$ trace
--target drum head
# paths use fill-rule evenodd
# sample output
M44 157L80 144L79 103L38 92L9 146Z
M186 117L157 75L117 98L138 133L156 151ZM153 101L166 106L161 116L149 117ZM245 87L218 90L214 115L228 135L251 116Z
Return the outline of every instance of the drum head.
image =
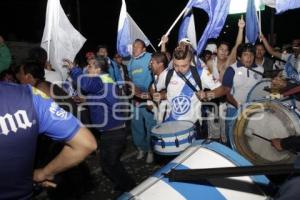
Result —
M151 134L157 135L155 134L159 135L172 134L179 133L187 131L190 131L194 129L194 125L192 122L186 121L170 121L158 125L153 128L151 132L153 133Z
M252 102L258 100L259 100L266 98L269 94L270 96L270 92L265 89L270 88L271 88L271 79L267 79L267 78L262 80L253 86L253 87L250 91L247 97L247 102Z
M264 100L258 102L246 105L236 121L233 131L233 135L234 145L237 151L254 163L257 164L268 164L293 162L295 159L295 155L287 151L278 151L272 146L270 142L253 135L254 133L268 139L279 138L285 138L294 135L299 135L300 131L299 120L296 114L280 103L275 101Z

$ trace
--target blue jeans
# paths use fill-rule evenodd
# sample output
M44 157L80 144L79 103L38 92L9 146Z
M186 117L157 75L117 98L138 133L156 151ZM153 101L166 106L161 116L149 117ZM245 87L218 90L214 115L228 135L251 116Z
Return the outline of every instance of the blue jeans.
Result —
M135 146L143 151L147 152L151 150L151 130L156 124L156 122L152 113L147 110L146 107L134 107L134 113L133 118L131 121L132 135Z
M225 128L226 139L227 139L226 145L231 148L234 146L233 141L233 131L234 125L237 115L237 109L232 107L227 107L226 113Z

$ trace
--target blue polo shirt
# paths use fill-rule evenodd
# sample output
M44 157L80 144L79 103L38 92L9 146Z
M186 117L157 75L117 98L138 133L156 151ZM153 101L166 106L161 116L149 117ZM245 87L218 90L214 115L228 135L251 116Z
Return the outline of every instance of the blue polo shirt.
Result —
M32 194L33 184L32 180L33 176L33 168L38 134L44 134L55 140L66 141L71 139L77 132L80 127L78 120L70 114L62 109L47 96L37 89L27 85L20 85L4 83L0 83L0 170L0 199L30 199Z

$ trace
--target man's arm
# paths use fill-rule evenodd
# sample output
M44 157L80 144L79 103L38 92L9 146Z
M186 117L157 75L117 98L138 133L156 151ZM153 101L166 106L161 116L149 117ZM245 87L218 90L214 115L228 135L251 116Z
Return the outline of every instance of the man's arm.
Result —
M70 71L70 75L72 79L77 86L84 91L88 93L94 93L92 94L98 93L98 92L103 90L103 84L101 80L98 75L90 76L86 74L83 74L83 70L79 67L76 67L73 62L67 59L64 59L64 61L66 65Z
M202 91L200 91L196 93L197 97L201 99L201 100L208 101L212 100L213 99L221 97L227 94L227 92L228 92L226 87L221 86L213 90L204 92Z
M166 44L167 44L169 39L167 35L163 35L161 39L161 52L167 52Z
M227 102L236 107L237 108L239 107L238 103L234 98L231 93L231 90L233 86L233 82L235 74L235 72L232 67L228 67L225 72L224 77L222 81L222 87L223 85L225 92L226 90L226 98Z
M47 95L40 91L35 88L30 88L32 93L32 97L34 108L36 112L39 129L39 134L44 134L54 140L61 141L65 141L66 144L63 149L56 158L55 158L47 165L44 168L36 170L34 173L34 180L38 182L42 182L48 180L53 180L54 175L79 163L88 155L97 148L96 140L95 139L88 129L80 127L80 122L71 114L65 111L61 108L51 99Z
M87 128L80 128L78 131L70 141L66 142L66 144L60 153L49 163L43 168L35 170L33 180L39 183L49 180L53 180L54 176L59 173L68 169L78 164L82 161L91 153L97 148L97 144L95 138Z
M239 31L238 29L238 34L236 40L235 46L233 47L229 56L228 57L226 64L226 66L229 66L236 62L237 53L237 49L239 45L243 42L243 36L245 24L245 22L243 18L243 15L241 15L241 19L239 19L238 23Z
M239 104L238 103L230 93L230 89L231 90L230 88L229 93L227 93L226 97L226 101L232 105L236 108L238 108Z
M266 38L265 39L264 35L261 35L260 38L262 41L268 53L277 58L280 59L282 58L282 54L280 52L276 52L271 46L268 42Z

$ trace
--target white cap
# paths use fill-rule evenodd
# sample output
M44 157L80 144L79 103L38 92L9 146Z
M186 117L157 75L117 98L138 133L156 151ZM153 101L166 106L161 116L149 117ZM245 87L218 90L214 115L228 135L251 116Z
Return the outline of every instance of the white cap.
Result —
M212 51L210 52L215 53L217 49L217 45L213 43L207 45L205 50Z
M182 38L179 42L179 43L183 42L191 45L191 41L187 38Z

